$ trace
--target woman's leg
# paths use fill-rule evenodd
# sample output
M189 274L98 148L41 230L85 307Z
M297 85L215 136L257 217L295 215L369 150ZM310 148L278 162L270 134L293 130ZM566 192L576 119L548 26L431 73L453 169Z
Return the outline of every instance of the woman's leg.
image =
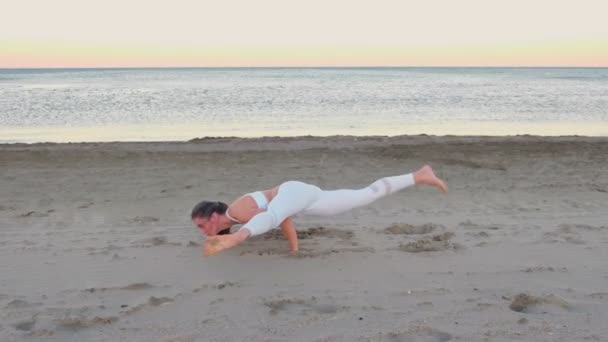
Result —
M279 226L285 219L301 211L309 206L319 198L322 190L316 186L298 181L289 181L280 185L277 194L269 204L267 210L255 216L242 227L241 230L245 229L250 231L251 236L259 235Z
M322 190L316 186L298 181L289 181L280 185L277 194L269 204L266 211L258 214L249 221L238 231L233 234L212 237L208 237L205 243L205 256L214 254L222 250L238 245L250 236L259 235L279 226L285 219L301 211L317 200Z
M349 211L349 210L367 205L381 198L416 184L426 184L435 186L441 189L442 191L447 192L447 187L444 182L437 178L434 174L430 166L425 166L416 172L397 176L385 177L377 180L365 188L354 190L347 189L328 191L323 191L317 200L301 213L306 215L329 216L338 214Z

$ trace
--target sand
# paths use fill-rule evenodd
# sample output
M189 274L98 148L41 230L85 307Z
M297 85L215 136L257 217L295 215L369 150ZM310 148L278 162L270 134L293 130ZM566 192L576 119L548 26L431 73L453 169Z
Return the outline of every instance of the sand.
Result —
M388 137L209 138L182 142L45 144L0 144L0 341L565 341L607 341L608 300L608 138L519 136L511 137L398 136ZM213 199L229 202L245 192L268 188L290 179L304 180L328 189L362 187L381 177L411 172L427 162L451 187L447 196L430 187L416 186L348 213L328 218L304 216L294 218L300 237L301 253L290 257L288 244L277 230L255 238L238 247L209 258L202 258L202 237L189 220L190 209L200 200Z

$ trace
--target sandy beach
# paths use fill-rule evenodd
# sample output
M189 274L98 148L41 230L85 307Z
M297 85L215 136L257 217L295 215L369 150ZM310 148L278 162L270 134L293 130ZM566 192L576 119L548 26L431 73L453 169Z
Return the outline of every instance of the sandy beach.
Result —
M205 138L182 142L39 144L0 144L0 341L518 341L608 341L608 283L608 137L468 137L423 135L388 137ZM294 221L300 237L300 254L290 257L288 245L277 230L252 239L242 245L209 258L202 258L202 236L189 220L190 211L197 202L206 199L229 202L244 193L273 186L294 178L328 189L365 187L378 178L410 172L427 163L449 184L450 192L446 195L431 187L415 186L364 207L335 217L295 216Z

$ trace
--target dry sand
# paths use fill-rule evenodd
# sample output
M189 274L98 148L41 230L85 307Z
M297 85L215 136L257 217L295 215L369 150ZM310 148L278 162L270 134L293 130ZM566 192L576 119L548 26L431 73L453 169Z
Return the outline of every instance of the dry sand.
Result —
M399 137L331 137L321 138L201 139L188 142L158 143L16 144L0 145L0 341L85 341L608 341L608 138L564 137L459 137L403 136ZM331 189L363 187L378 178L412 171L428 162L451 187L447 196L433 188L418 186L380 200L371 205L336 217L295 217L295 222L301 236L301 254L288 256L288 245L275 230L243 245L210 258L202 258L201 237L189 219L190 209L201 199L215 199L228 202L246 192L270 187L293 178Z

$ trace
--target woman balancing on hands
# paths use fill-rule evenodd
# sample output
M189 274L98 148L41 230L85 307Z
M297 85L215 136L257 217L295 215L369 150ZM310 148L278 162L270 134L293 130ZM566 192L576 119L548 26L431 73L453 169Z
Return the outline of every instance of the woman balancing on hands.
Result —
M241 243L251 236L259 235L279 226L289 242L292 253L298 250L297 235L291 217L296 214L323 216L329 216L339 214L371 203L380 198L401 190L410 186L423 184L434 186L447 193L448 189L444 181L436 177L431 167L426 165L414 172L402 175L381 178L364 188L356 190L345 189L337 190L323 190L314 185L298 181L287 181L271 189L249 193L238 198L229 206L221 202L202 201L193 208L191 216L193 222L207 238L204 244L204 255L208 256L237 245ZM244 224L236 233L229 233L231 227L236 224Z

